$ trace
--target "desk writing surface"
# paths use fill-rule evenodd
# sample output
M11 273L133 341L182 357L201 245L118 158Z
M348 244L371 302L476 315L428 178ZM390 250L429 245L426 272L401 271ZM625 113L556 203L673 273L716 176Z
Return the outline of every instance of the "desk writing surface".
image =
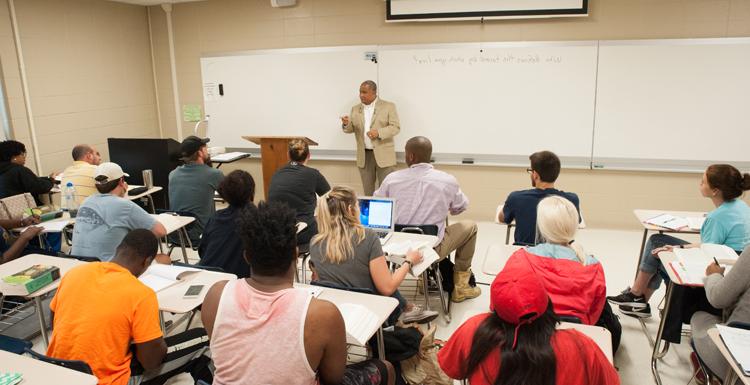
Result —
M652 225L645 222L647 220L663 214L668 214L680 217L701 217L705 216L706 212L684 211L662 210L638 209L633 210L635 216L646 230L677 233L696 234L701 231L687 228L680 230L673 230L663 227Z
M231 280L237 279L236 275L228 273L215 272L204 270L188 275L177 283L162 290L156 293L159 306L159 310L179 314L187 313L196 308L202 304L208 291L212 285L220 281ZM203 288L198 296L185 299L184 295L188 288L193 285L203 285Z
M149 189L145 191L142 193L136 195L132 195L126 194L125 197L130 200L135 200L152 194L162 190L163 188L159 186L154 186ZM136 185L128 185L128 191L130 191L136 188L139 188L144 186Z
M63 384L88 385L93 385L97 384L98 380L95 376L83 373L34 359L28 356L18 355L8 352L0 350L0 372L14 372L22 373L23 381L18 385L40 385Z
M68 271L74 267L86 263L78 260L37 254L30 254L0 265L0 290L5 295L15 295L30 298L38 297L48 293L56 289L59 285L61 280ZM24 294L23 290L20 286L7 284L1 278L6 276L11 275L30 267L37 264L57 266L60 270L60 276L61 278L44 287L30 294Z
M711 340L717 347L720 352L724 358L728 363L739 379L746 385L750 385L750 377L745 376L743 372L734 359L724 343L721 338L719 330L715 328L711 328L707 332ZM720 373L720 375L725 375L724 373Z
M510 256L519 249L523 248L524 246L500 244L493 244L488 247L482 267L482 273L490 275L497 275L502 269Z
M149 214L162 224L165 228L168 235L169 234L195 221L194 217L174 215L168 214Z
M392 234L386 243L386 245L394 243L405 242L409 241L416 242L428 242L433 248L439 244L439 237L432 235L417 234L401 232L393 232Z
M556 329L574 329L584 334L593 340L597 344L611 364L613 362L611 333L606 328L598 326L573 323L561 322Z

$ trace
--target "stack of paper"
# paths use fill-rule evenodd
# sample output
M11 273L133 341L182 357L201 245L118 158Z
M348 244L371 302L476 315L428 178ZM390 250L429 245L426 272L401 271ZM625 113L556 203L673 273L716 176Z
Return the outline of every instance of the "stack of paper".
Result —
M750 375L750 330L730 327L722 325L717 325L721 338L737 364L746 376Z
M375 313L364 306L358 304L348 303L337 304L337 306L345 322L347 343L355 345L364 346L380 325L378 323L378 319Z
M389 242L383 249L385 253L389 255L389 260L398 263L403 263L403 258L398 258L405 256L409 250L416 250L422 253L423 259L421 262L412 267L411 272L414 276L419 276L433 263L439 259L439 257L435 251L429 246L429 242L423 241L404 241L402 242Z
M140 281L156 292L158 292L176 283L180 280L185 278L186 276L201 271L198 269L194 268L160 264L158 263L153 263L139 278Z
M221 162L230 162L246 157L250 156L250 154L242 152L228 152L230 153L226 153L217 155L212 155L211 158L212 161Z
M706 268L709 264L714 263L714 258L721 264L730 265L734 264L738 257L735 251L728 247L723 245L713 244L703 244L698 248L688 248L684 249L676 248L673 251L677 259L669 264L679 279L681 285L692 286L702 286Z
M678 230L690 227L687 219L669 214L663 214L649 219L648 218L645 222L649 224L673 230Z

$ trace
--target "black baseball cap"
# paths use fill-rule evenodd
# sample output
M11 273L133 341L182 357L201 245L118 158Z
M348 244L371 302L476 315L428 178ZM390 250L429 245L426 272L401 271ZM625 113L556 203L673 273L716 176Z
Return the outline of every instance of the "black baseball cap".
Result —
M183 157L189 157L198 151L210 141L210 138L202 138L192 135L184 139L181 144L180 150Z

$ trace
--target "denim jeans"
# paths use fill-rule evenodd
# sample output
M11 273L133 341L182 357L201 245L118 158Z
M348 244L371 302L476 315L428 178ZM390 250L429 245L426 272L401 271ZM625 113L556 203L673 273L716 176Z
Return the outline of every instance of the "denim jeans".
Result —
M658 289L664 278L665 272L663 266L658 258L652 254L652 250L669 245L678 245L689 244L689 242L683 240L669 235L661 234L654 234L648 238L643 253L639 267L639 270L647 273L654 274L648 283L648 287L655 290Z

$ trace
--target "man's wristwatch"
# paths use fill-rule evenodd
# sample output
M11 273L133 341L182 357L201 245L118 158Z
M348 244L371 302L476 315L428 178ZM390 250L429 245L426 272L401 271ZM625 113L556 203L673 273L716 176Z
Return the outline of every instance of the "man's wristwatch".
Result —
M410 269L413 267L413 262L407 259L404 262L404 264L408 264Z

